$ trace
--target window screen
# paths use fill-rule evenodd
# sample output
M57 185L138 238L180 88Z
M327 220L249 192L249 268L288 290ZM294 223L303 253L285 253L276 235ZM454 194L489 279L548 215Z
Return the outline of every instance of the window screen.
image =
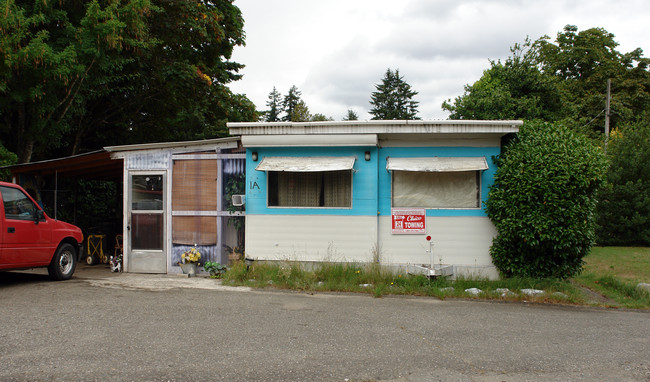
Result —
M393 207L453 208L480 208L480 171L446 172L392 171L392 197Z

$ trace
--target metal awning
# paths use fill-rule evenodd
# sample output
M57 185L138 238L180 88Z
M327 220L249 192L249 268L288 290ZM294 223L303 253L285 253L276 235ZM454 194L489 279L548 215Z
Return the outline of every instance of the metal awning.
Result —
M450 172L473 171L478 171L487 170L488 166L485 157L421 157L419 158L388 158L386 169L390 171L396 170L401 171L426 172Z
M19 164L3 167L9 169L14 177L21 175L55 176L62 177L77 177L87 179L118 181L123 180L123 160L111 160L111 154L103 149L97 151L66 157L29 163Z
M356 159L353 155L346 157L264 157L255 169L259 171L275 171L298 172L340 171L343 170L352 170Z

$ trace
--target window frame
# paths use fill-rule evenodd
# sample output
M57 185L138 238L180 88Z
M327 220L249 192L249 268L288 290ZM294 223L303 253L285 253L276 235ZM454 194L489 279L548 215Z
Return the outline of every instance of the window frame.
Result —
M18 188L12 187L0 186L0 191L2 195L4 216L6 220L27 221L34 221L40 208L27 194ZM12 214L8 213L8 204L10 203L16 204L18 209L18 203L24 204L31 207L28 215L24 213L20 214ZM18 195L22 195L23 198L7 201L5 189L10 192L14 192ZM38 221L45 221L44 215L43 217L39 217Z
M441 173L443 172L427 171L415 171L395 170L391 170L391 208L422 208L432 210L479 210L481 209L483 193L482 190L482 172L485 170L459 171L446 171L446 173L453 173L472 172L475 174L476 184L476 207L442 207L420 206L395 206L395 172L406 172L429 173Z
M335 170L313 171L276 171L266 170L266 207L270 209L317 209L322 210L349 209L353 208L354 183L353 179L355 170L353 169L347 170ZM298 174L317 173L324 175L325 173L332 172L349 172L349 186L350 190L349 195L349 206L344 206L289 206L271 205L271 196L270 194L272 190L271 185L271 173L281 173L281 172ZM275 189L277 194L276 199L279 195L279 190L277 186ZM325 182L323 181L321 188L325 187Z

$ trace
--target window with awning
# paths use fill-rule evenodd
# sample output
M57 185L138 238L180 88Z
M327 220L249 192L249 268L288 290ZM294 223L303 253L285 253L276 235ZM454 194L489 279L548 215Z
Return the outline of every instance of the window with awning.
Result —
M352 170L355 162L356 157L350 156L348 157L264 157L255 169L259 171L273 171L296 172L308 172L333 171Z
M485 157L424 157L422 158L388 158L387 163L387 170L392 171L434 172L454 172L477 171L487 170L488 166Z
M424 158L388 158L386 169L392 172L392 207L456 208L480 208L480 178L481 171L488 169L485 157L428 157Z
M259 171L266 171L268 178L268 188L267 201L269 207L295 207L350 208L352 197L352 172L356 157L264 157L255 169Z

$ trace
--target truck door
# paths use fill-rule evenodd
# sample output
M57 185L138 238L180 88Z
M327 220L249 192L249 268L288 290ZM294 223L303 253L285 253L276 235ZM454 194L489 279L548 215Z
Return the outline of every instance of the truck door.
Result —
M21 189L10 187L0 186L0 192L3 204L2 240L0 252L0 263L5 265L9 264L17 266L34 266L47 264L51 259L55 249L52 243L52 234L51 223L48 218L35 219L35 215L39 208Z

